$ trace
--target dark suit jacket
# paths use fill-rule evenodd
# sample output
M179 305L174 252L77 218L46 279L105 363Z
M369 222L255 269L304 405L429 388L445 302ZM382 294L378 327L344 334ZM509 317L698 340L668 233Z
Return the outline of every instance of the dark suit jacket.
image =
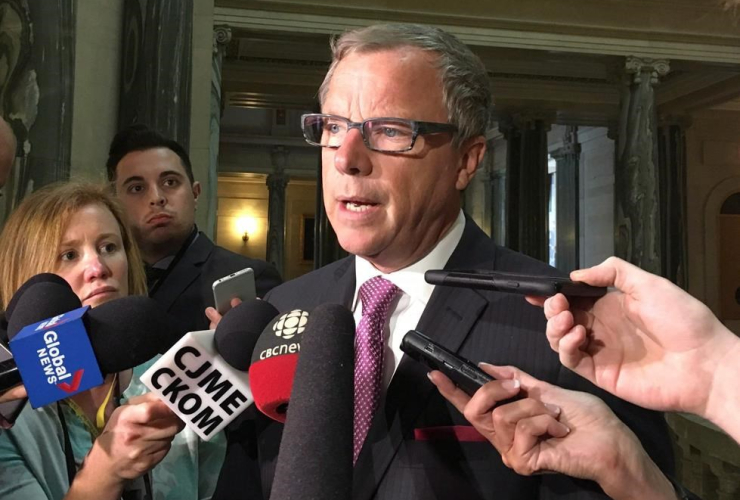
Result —
M499 455L490 443L443 439L419 439L418 430L470 425L461 414L442 398L426 376L428 369L404 355L389 387L386 398L374 421L354 470L353 499L440 499L461 500L494 499L502 500L607 498L594 482L577 480L561 475L520 476L504 466ZM418 324L418 329L449 349L473 361L516 366L538 378L563 387L591 392L603 398L623 421L635 432L658 465L667 473L673 473L673 458L665 422L661 414L642 409L610 396L564 368L549 346L544 332L546 323L541 309L531 306L519 295L437 286ZM283 426L260 415L230 433L229 449L219 488L224 493L223 482L239 484L229 494L213 498L261 498L256 483L261 482L262 498L268 498ZM281 312L296 308L309 310L322 303L338 303L349 307L355 290L355 259L350 257L277 287L266 296ZM494 244L471 220L467 219L463 237L447 264L446 269L470 269L551 275L559 273L545 264Z
M202 231L196 240L186 251L182 257L170 271L151 297L162 304L171 315L182 320L183 324L191 331L209 329L209 321L205 315L205 307L214 306L212 287L213 281L250 266L254 271L257 295L261 298L271 289L282 282L279 274L273 266L263 261L249 258L236 254L214 244Z

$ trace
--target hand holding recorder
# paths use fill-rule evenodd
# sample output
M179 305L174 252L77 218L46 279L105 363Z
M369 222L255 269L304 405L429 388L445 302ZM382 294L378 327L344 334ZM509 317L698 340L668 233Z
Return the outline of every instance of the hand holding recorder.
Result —
M498 379L486 384L471 397L440 372L430 372L430 379L440 391L500 453L504 464L523 475L538 473L557 472L574 477L596 481L612 499L630 499L636 491L644 498L663 499L676 499L674 488L647 454L633 432L619 420L604 402L591 394L563 389L539 380L516 368L481 364L481 368L490 376ZM502 402L516 395L526 396L507 405Z
M548 319L547 332L548 340L564 365L614 395L647 408L691 412L710 419L740 441L740 422L735 416L740 409L740 398L734 385L740 376L740 339L724 327L705 305L665 279L646 272L618 258L612 257L600 265L571 273L571 277L598 286L614 286L618 289L597 300L570 299L558 294L546 300L529 297L529 302L543 306Z

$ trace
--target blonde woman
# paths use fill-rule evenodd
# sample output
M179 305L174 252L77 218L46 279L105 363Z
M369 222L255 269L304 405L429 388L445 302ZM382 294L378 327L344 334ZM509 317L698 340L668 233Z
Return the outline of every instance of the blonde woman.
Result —
M194 434L187 430L179 434L183 424L162 402L147 394L139 378L150 362L131 370L107 376L103 385L69 398L63 402L34 410L27 405L12 428L0 435L0 498L27 499L120 499L132 479L143 477L144 490L160 499L196 499L211 498L225 448L221 439L199 445ZM131 294L145 294L145 279L139 253L117 203L104 187L84 184L61 184L47 187L26 198L8 220L0 239L0 309L4 309L16 289L31 276L44 272L56 273L68 282L83 304L91 307Z

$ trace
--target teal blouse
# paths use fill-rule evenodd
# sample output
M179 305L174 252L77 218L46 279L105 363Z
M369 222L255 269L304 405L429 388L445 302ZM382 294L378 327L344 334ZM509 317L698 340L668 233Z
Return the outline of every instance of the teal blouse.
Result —
M36 410L27 405L21 413L12 429L4 431L0 436L0 499L27 500L61 500L69 489L64 450L64 437L60 421L57 414L57 405L53 404ZM152 487L155 500L209 500L213 494L225 454L226 442L222 431L208 442L200 440L187 426L173 440L171 448L167 455L152 471ZM66 405L61 405L68 428L74 457L78 468L92 446L91 436L78 416ZM140 377L157 358L135 368L129 385L122 395L124 400L146 393L148 389L142 384Z

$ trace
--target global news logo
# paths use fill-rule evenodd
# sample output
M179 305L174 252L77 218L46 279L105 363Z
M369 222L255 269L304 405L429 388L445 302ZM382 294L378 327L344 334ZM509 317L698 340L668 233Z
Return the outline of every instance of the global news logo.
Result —
M287 340L293 338L295 335L303 333L306 324L308 320L309 312L297 309L282 315L279 319L273 326L273 330L277 336Z

